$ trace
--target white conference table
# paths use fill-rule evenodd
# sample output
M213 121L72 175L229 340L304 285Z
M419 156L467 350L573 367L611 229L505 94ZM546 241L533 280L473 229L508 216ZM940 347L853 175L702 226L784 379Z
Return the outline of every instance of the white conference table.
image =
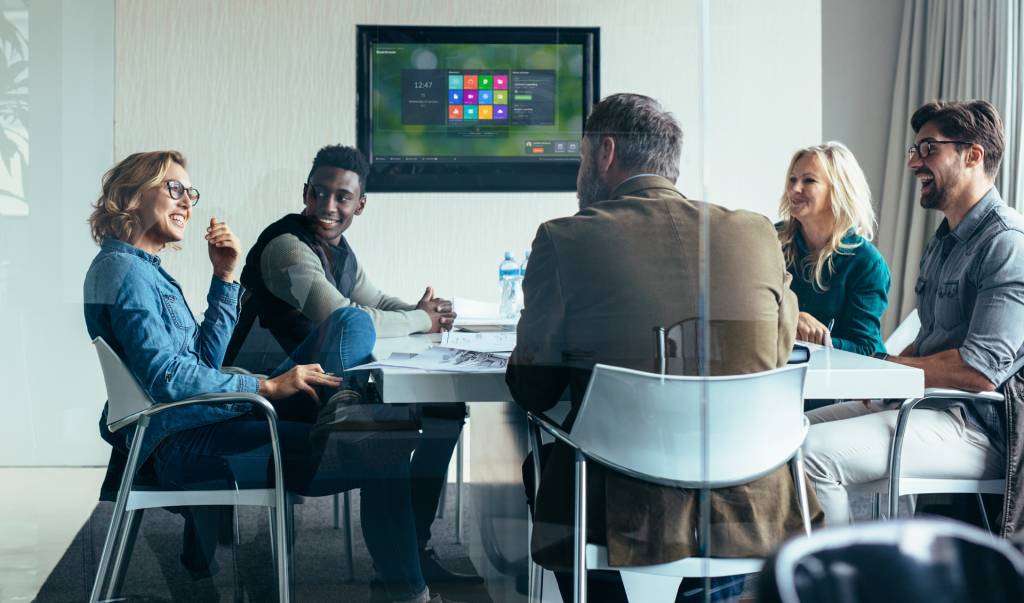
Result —
M855 399L910 398L922 396L924 389L924 373L919 369L839 350L806 344L812 349L805 385L805 399ZM505 383L503 372L467 373L439 372L390 367L382 369L381 393L385 403L505 402L513 399ZM436 344L440 336L417 335L406 337L379 339L373 353L379 359L396 352L421 352Z
M513 403L502 372L470 373L439 372L390 367L380 369L380 390L385 403L431 403L470 402L472 426L469 432L468 458L470 479L465 486L467 529L463 530L470 559L477 570L486 580L487 589L495 602L526 602L528 525L521 465L527 453L525 412ZM805 399L859 399L920 397L924 390L924 376L921 370L850 353L808 345L812 349L805 386ZM417 335L406 337L378 339L373 354L381 360L394 352L417 353L439 343L440 335ZM561 414L554 408L549 415L556 419L563 415L567 404L563 403Z

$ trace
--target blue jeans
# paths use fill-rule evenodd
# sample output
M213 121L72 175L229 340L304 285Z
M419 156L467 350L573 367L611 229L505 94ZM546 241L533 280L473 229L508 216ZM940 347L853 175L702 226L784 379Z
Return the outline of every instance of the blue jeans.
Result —
M410 489L410 455L418 435L401 432L331 432L325 437L311 438L312 422L285 418L293 412L287 399L274 404L281 412L278 426L285 484L289 491L307 496L322 496L355 488L361 488L361 522L366 545L391 598L410 599L426 589L420 566ZM157 477L162 487L225 489L263 487L273 482L268 428L263 417L252 414L172 434L154 452L153 462ZM350 307L336 311L295 350L294 363L308 363L304 354L318 353L323 368L349 379L359 379L345 370L367 360L376 337L372 322L365 312ZM210 530L199 522L193 522L199 532ZM278 374L291 368L282 364Z
M272 376L277 376L289 370L297 364L308 364L319 363L324 370L343 377L348 385L357 387L366 383L367 377L362 371L356 372L349 371L350 368L369 362L376 339L376 332L371 318L365 311L353 307L339 308L322 322L291 352L290 357L286 360L273 372ZM330 393L318 391L318 394Z

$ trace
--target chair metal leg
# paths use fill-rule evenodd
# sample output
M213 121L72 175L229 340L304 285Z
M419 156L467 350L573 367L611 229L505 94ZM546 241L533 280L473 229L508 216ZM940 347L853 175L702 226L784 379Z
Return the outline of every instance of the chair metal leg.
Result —
M585 603L587 599L587 570L586 561L587 489L586 462L582 452L575 450L575 476L576 480L575 505L575 525L574 558L575 577L574 586L574 603Z
M127 556L133 549L139 527L145 509L126 511L124 522L125 526L124 532L117 545L109 580L106 595L106 599L113 599L121 589L128 564Z
M531 516L528 520L528 543L527 547L530 571L529 603L542 603L544 590L543 591L544 569L533 561L531 548L533 523ZM540 429L533 421L528 421L528 448L532 461L532 470L534 479L533 496L535 501L539 484L541 470L539 457L540 451Z
M123 521L128 499L137 467L141 448L141 443L150 420L148 416L144 416L138 421L125 469L122 478L107 534L90 597L90 603L97 603L107 575L115 542L122 536Z
M272 408L266 408L268 428L270 432L274 474L275 496L275 505L273 509L274 518L271 527L275 535L271 542L275 545L275 565L280 603L290 603L291 589L291 578L290 574L291 558L290 536L287 531L288 527L287 510L288 505L281 459L280 442L276 422L276 415Z
M988 517L983 498L980 492L976 494L976 498L979 508L980 513L985 530L991 533L992 529Z
M464 458L463 447L463 436L461 430L459 436L456 446L456 490L455 513L454 523L455 529L455 542L462 545L462 493L464 481L463 458Z
M339 509L340 505L339 500L339 496L336 492L333 497L333 528L336 530L340 529L340 513Z
M794 456L794 469L796 476L796 484L800 511L806 535L811 536L811 521L809 513L809 504L807 494L802 453L802 449L798 448Z
M347 567L347 573L346 582L351 583L355 581L354 568L353 537L351 509L351 492L346 490L343 494L344 507L343 512L345 520L344 527L344 544Z
M893 520L898 518L898 511L901 465L902 445L911 410L922 399L908 399L902 404L898 413L889 455L889 514L888 519Z

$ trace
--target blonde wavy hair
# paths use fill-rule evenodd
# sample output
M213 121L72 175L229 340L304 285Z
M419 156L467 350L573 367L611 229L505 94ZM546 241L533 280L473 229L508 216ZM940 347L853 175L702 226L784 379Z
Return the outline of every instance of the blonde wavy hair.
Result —
M800 226L790 213L790 203L787 197L789 178L797 162L806 155L812 154L817 157L827 176L830 186L829 201L834 219L834 228L828 243L816 253L809 254L799 269L817 290L827 291L826 279L834 272L834 255L848 253L861 244L843 244L842 239L850 229L868 241L874 237L875 217L869 186L862 170L853 154L843 143L831 141L819 145L807 147L795 152L786 173L786 185L780 200L779 211L784 223L779 236L787 266L794 265L797 260L795 236Z
M109 238L130 243L142 235L145 229L139 210L143 193L162 185L165 175L173 162L186 169L186 159L182 153L173 150L133 153L106 172L103 178L101 194L95 203L88 221L94 241L99 245Z

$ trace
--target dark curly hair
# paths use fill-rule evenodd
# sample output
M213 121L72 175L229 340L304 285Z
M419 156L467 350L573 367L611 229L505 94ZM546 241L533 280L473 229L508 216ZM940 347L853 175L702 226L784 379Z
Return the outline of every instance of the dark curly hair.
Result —
M927 103L915 111L911 119L912 128L916 133L929 122L934 123L936 127L944 136L980 145L984 150L984 167L987 175L993 178L998 171L1004 150L1004 141L1003 124L996 108L984 99L971 101L935 101ZM955 145L959 151L962 145Z
M365 192L366 179L369 173L369 165L367 159L357 148L339 145L330 145L322 148L317 152L307 179L307 183L318 168L325 167L333 167L354 172L358 175L361 190Z

